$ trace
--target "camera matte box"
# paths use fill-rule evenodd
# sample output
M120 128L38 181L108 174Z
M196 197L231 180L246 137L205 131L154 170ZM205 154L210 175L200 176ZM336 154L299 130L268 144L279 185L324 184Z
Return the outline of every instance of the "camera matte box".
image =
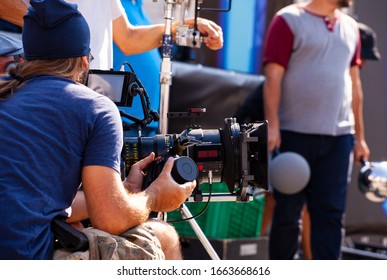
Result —
M221 239L208 239L214 249L218 255L220 259L225 260L268 260L268 236L261 236L263 237L249 238ZM181 240L183 259L190 260L210 260L211 258L197 237L182 237Z

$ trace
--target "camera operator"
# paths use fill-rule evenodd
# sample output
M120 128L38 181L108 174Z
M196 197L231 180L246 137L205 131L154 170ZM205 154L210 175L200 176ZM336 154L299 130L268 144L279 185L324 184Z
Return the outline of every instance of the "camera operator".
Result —
M173 180L170 173L174 161L169 159L160 175L145 191L141 191L143 176L142 170L153 161L154 153L133 165L127 179L122 183L120 173L120 158L123 142L122 124L118 110L111 100L77 82L88 69L92 57L90 53L90 33L88 25L76 6L60 0L31 0L28 13L24 16L23 43L25 60L10 70L9 75L0 79L0 115L1 121L0 144L0 212L4 213L0 225L0 259L51 259L54 255L54 237L50 227L53 219L64 216L70 224L89 218L94 228L82 230L88 232L109 234L115 241L123 236L129 238L125 243L120 241L113 256L98 256L126 259L168 259L181 257L179 249L178 236L171 226L158 222L147 222L150 212L167 212L178 208L192 192L196 182L189 182L180 185ZM91 257L87 251L70 254L61 250L59 255L74 258ZM76 192L81 183L84 192ZM110 244L90 244L105 247Z

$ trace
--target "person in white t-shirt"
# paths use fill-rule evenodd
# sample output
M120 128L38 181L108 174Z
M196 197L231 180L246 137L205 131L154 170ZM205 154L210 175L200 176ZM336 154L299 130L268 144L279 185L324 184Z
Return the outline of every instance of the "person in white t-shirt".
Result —
M156 24L144 26L133 26L128 20L120 0L67 0L67 2L77 4L78 8L89 24L91 31L91 51L94 59L91 65L91 69L102 69L107 70L112 68L113 64L113 55L112 46L113 40L122 51L127 55L141 53L161 46L162 35L164 34L165 28L165 24ZM17 25L22 26L22 18L27 11L28 0L2 0L0 3L0 11L6 11L6 13L0 12L0 19L7 20ZM223 47L223 37L222 28L212 21L202 18L198 18L198 30L206 36L205 41L206 46L213 50L217 50ZM172 33L174 36L176 28L181 22L176 21L172 26ZM185 19L185 23L193 27L194 23L194 19Z

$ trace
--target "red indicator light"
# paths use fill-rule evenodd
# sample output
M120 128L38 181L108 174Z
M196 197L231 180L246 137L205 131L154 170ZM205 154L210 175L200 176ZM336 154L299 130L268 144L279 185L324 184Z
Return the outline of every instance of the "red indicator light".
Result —
M201 150L203 151L198 151L198 158L214 158L218 157L218 151L216 150Z
M218 157L218 151L216 150L211 150L209 151L208 152L208 156L211 157Z

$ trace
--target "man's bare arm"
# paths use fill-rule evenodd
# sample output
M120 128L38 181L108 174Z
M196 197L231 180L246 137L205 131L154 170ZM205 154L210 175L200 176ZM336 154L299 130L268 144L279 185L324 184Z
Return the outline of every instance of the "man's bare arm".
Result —
M120 176L118 172L110 168L102 166L84 166L82 174L82 184L89 217L91 222L95 228L103 230L112 234L119 234L128 229L143 223L148 220L150 212L168 212L176 209L190 196L197 182L189 182L180 185L173 180L170 173L172 169L174 161L171 157L164 166L163 170L154 182L144 191L140 191L135 187L142 183L142 176L141 168L134 168L135 170L128 175L131 179L123 184ZM154 155L145 158L134 165L142 167L148 165L153 159Z
M284 67L276 63L269 63L265 65L264 70L265 75L264 90L263 94L265 118L268 120L268 131L269 151L272 152L275 148L279 148L281 142L280 133L279 113L279 109L281 97L281 89L282 81L285 71Z
M357 66L353 66L350 70L352 81L352 107L354 115L355 123L355 148L354 146L355 160L356 162L360 162L360 158L368 159L370 152L367 144L365 138L364 132L363 113L363 94L360 76L359 72L359 68Z
M164 24L158 24L137 26L133 26L126 17L122 16L113 21L113 39L114 41L124 54L128 55L141 53L160 47L162 38L165 31L165 27ZM223 35L221 27L216 24L212 21L202 18L198 18L198 28L201 33L205 35L205 43L207 47L213 50L217 50L223 48ZM174 38L176 33L176 29L180 23L175 21L172 26L172 34ZM193 28L194 23L194 19L186 19L184 23Z
M0 19L2 19L18 26L22 27L23 25L23 17L27 12L27 5L21 0L1 0L0 3Z

